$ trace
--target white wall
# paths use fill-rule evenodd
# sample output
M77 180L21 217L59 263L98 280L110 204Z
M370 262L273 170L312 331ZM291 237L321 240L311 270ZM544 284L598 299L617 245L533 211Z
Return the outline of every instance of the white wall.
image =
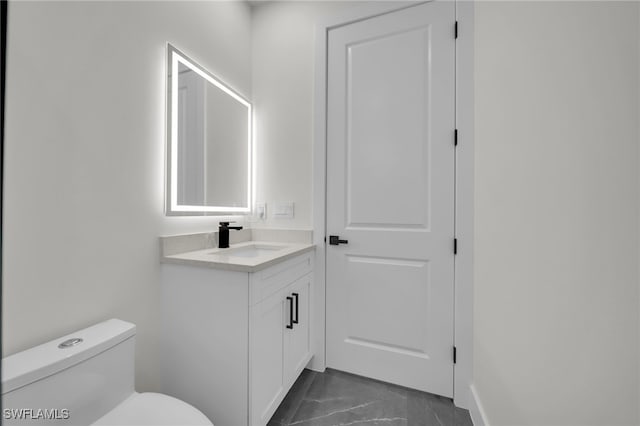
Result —
M560 2L477 2L476 7L476 69L475 278L474 381L491 425L638 424L638 213L638 116L638 51L638 3Z
M163 209L165 121L164 117L166 42L170 42L240 91L250 95L250 8L245 2L11 2L9 6L6 115L5 206L3 265L3 320L4 356L110 317L118 317L138 324L138 389L158 390L156 353L159 298L159 235L214 230L219 218L164 217Z
M273 213L274 202L295 201L295 215L293 220L275 220L271 218L265 223L257 223L256 226L311 228L311 162L312 138L314 42L313 11L317 8L314 3L287 3L261 4L252 8L252 96L255 114L255 135L257 147L257 202L266 202L269 216Z

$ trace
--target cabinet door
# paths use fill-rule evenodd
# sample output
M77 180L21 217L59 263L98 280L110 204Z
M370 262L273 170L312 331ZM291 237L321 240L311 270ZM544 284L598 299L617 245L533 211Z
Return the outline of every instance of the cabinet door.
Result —
M251 379L250 390L250 425L265 425L269 420L286 393L286 386L283 365L285 338L285 329L287 318L285 314L289 312L289 307L284 291L279 291L251 308L251 322L250 335L251 343L250 360L251 368L250 375Z
M292 312L288 311L289 307L286 305L286 317L293 314L294 325L292 329L287 329L286 331L284 360L285 358L285 383L289 386L295 381L311 357L310 346L310 310L311 306L310 299L312 280L312 274L307 274L290 285L286 289L286 296L292 297L294 301Z

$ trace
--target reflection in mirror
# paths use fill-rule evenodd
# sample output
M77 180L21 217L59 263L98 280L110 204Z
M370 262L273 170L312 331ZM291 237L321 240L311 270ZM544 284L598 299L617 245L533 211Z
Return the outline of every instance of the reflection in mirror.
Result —
M247 100L178 50L168 45L168 113L167 214L174 215L220 213L246 213L250 211L252 180L252 106Z

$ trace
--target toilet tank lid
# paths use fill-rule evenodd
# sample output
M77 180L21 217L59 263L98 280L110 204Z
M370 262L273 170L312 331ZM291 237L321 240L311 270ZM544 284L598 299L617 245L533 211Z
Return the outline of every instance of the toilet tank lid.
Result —
M5 394L11 391L49 376L57 372L79 363L102 352L135 335L137 329L134 324L117 319L111 319L100 323L15 354L9 356L2 359L2 393ZM59 348L60 343L79 338L83 340L79 343L63 348Z

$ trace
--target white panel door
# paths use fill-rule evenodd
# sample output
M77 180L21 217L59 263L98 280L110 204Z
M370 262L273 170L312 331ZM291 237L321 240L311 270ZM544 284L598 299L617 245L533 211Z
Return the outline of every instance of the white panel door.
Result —
M329 30L328 52L327 169L327 233L348 240L348 244L327 245L327 365L333 368L451 397L453 390L454 180L454 83L455 16L453 2L431 2Z

